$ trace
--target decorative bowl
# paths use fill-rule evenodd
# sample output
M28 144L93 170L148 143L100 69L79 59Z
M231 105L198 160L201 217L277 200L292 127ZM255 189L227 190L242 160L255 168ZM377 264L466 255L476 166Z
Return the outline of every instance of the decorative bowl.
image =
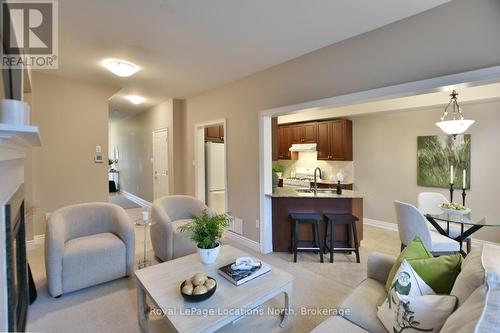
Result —
M441 208L444 212L449 214L462 216L465 215L469 214L471 211L470 207L463 210L459 210L451 209Z
M212 279L215 281L215 286L210 290L203 294L197 295L193 295L184 294L182 291L183 286L184 288L185 282L184 280L180 286L180 292L184 299L191 302L200 302L206 300L212 296L215 292L217 287L217 280L209 276L206 277Z

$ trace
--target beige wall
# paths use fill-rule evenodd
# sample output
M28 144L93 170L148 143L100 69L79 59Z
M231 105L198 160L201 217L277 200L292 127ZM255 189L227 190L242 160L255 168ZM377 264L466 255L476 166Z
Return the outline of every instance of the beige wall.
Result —
M456 0L437 8L308 54L225 86L188 99L186 119L186 154L184 162L186 191L194 195L193 140L193 127L195 123L227 117L228 195L229 212L244 220L243 231L245 236L258 241L259 231L254 222L259 218L258 127L258 111L264 109L328 97L471 70L500 64L500 2L493 0L470 1Z
M34 223L35 234L45 234L45 213L50 212L67 205L84 202L95 201L107 201L108 197L107 170L107 163L94 163L94 152L97 145L102 147L104 156L107 156L108 126L108 100L117 89L93 83L63 78L38 72L33 72L33 99L32 120L33 124L39 126L42 143L42 147L33 149L32 157L33 179L33 204L39 207L36 213Z
M184 102L176 100L168 100L158 105L131 117L116 121L110 122L110 130L109 145L111 153L115 146L119 146L120 154L119 166L121 189L133 194L149 202L153 202L153 166L151 162L153 155L152 132L158 129L168 128L169 138L169 185L170 193L178 193L175 188L183 187L182 176L182 168L177 167L181 159L177 156L182 153L182 140L178 140L183 127L182 109ZM181 181L177 180L177 174L180 174ZM175 139L176 144L172 145Z
M438 191L449 197L448 189L417 187L417 136L444 134L434 124L441 116L444 108L431 108L420 110L384 113L361 116L353 118L354 170L356 177L355 188L367 193L364 206L364 214L366 218L396 223L393 200L405 201L417 205L417 193L425 191ZM467 133L471 133L471 188L467 198L467 205L475 211L488 213L500 216L500 208L495 190L500 187L500 179L497 175L500 158L500 150L492 149L494 144L500 142L500 102L495 102L467 104L462 106L466 116L477 121ZM500 228L486 228L477 233L478 238L500 242ZM461 193L456 191L454 201L461 202Z

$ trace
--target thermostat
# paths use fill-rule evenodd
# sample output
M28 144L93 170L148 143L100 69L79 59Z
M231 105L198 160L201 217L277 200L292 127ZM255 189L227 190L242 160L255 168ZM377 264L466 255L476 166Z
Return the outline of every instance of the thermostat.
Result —
M96 153L95 156L95 163L103 163L103 155L99 153Z

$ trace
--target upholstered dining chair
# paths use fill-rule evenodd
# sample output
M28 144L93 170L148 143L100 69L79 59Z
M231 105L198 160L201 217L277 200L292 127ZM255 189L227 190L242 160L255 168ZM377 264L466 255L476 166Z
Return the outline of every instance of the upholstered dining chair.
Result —
M54 297L58 297L63 294L130 275L134 272L135 244L134 228L125 210L117 205L99 202L74 205L62 208L52 213L47 223L45 239L45 262L49 294Z
M417 236L419 236L428 250L435 255L442 255L459 252L460 248L460 244L456 241L448 237L442 235L434 231L429 230L426 217L414 206L410 204L398 201L394 201L399 234L402 246L402 248L408 244Z
M152 218L154 221L150 229L151 242L156 257L163 261L167 261L191 254L196 252L196 244L190 238L188 234L179 231L179 227L192 221L193 216L201 215L205 210L210 214L212 214L211 210L202 202L194 197L182 195L174 195L160 198L154 201L152 208Z
M421 192L418 196L418 209L424 214L433 214L438 215L444 212L440 209L440 205L444 203L449 203L448 199L442 194L437 192ZM453 238L459 237L461 233L461 226L450 222L449 227L449 236ZM465 240L468 254L471 250L471 242L473 235L471 235ZM440 225L444 230L447 230L447 223L441 222ZM434 226L430 226L431 230L435 230Z

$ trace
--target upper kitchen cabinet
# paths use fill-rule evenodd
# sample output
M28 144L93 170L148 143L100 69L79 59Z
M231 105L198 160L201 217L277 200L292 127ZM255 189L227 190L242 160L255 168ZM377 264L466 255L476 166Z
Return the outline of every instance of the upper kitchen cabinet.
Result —
M290 128L291 142L292 144L303 143L316 143L317 135L317 122L311 122L309 123L303 123L291 125Z
M278 159L283 160L287 160L291 159L291 153L289 149L291 145L291 127L289 126L279 126L278 129Z
M318 160L329 160L348 161L352 161L353 157L352 138L352 121L345 119L338 119L336 120L332 120L320 122L318 124L317 142Z
M205 128L205 141L214 142L224 142L224 126L222 125L214 125L216 126L212 126Z

